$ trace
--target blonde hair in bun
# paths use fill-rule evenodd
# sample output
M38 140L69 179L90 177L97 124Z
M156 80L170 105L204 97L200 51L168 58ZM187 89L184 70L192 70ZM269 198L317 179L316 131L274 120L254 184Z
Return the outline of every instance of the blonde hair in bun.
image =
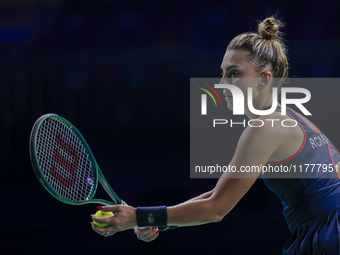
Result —
M267 18L258 24L258 31L259 35L263 37L265 39L270 40L274 39L278 36L281 37L280 27L282 27L284 26L282 22L272 17L268 18Z
M256 72L261 73L266 68L270 68L273 76L275 79L273 86L280 87L287 77L289 68L287 56L287 48L283 40L280 29L285 26L282 22L274 17L269 17L258 24L258 33L250 32L244 33L237 36L232 40L228 46L227 50L235 50L239 49L247 51L249 54L249 60L255 67Z

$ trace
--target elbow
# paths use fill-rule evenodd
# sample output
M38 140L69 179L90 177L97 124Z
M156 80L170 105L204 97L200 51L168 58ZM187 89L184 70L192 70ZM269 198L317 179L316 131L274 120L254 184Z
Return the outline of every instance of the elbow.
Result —
M225 208L218 208L215 206L213 206L211 212L212 212L211 215L211 222L218 222L222 221L225 216L227 215L230 210L226 211Z
M211 222L218 222L222 221L225 215L226 214L214 213L211 218Z
M221 208L221 203L216 202L212 200L211 207L211 222L218 222L222 221L225 216L230 212L232 208L227 205L225 205L222 207Z

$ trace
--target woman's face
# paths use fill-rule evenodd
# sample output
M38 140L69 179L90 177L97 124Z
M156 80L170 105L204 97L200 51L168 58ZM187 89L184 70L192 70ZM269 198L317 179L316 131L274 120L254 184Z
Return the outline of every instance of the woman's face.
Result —
M248 109L247 104L247 88L252 86L253 90L253 104L256 109L256 105L259 105L260 95L259 83L261 78L259 74L255 72L255 68L252 63L248 59L248 52L244 50L227 50L224 56L223 61L221 65L222 72L222 78L219 84L229 84L234 85L241 89L245 98L245 110ZM223 93L226 97L225 99L227 102L228 108L232 110L233 104L232 105L233 98L230 90L224 88Z

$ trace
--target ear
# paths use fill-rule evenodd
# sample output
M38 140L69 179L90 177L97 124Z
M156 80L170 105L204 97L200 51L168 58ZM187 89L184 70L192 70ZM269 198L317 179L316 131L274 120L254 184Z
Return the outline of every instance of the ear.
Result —
M272 79L272 75L270 71L265 71L261 73L261 78L259 84L263 88L270 84L270 83Z

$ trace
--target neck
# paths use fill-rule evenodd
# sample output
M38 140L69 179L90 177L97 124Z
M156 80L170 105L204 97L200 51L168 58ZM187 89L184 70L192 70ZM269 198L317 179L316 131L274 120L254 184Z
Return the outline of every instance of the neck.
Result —
M259 116L251 112L250 111L248 108L249 107L246 107L245 112L246 116L250 119L255 119L259 117ZM261 104L261 106L256 109L261 110L262 110L267 107L271 107L273 104L271 100L270 102ZM277 106L281 106L279 102L277 102Z

